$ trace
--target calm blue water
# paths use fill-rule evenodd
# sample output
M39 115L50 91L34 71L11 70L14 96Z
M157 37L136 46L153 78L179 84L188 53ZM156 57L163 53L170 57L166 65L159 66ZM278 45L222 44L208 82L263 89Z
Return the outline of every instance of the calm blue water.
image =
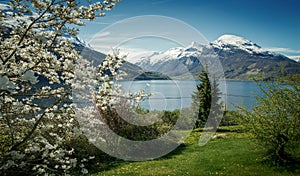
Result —
M172 110L179 109L191 106L192 101L191 94L196 91L196 85L200 82L190 81L164 80L151 80L149 81L126 81L120 82L124 91L131 92L135 92L142 89L147 93L151 93L151 96L143 101L141 104L142 107L151 110ZM260 89L258 85L254 82L250 81L226 81L226 89L223 89L223 101L226 105L229 110L235 109L234 105L244 105L249 109L256 104L256 100L254 94L261 95Z

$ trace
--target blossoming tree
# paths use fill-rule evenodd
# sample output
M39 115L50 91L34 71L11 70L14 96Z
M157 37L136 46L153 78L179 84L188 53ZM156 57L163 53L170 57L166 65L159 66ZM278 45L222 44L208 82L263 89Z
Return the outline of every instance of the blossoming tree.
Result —
M85 25L84 20L93 20L97 17L104 16L104 12L112 9L119 0L105 0L101 2L66 0L13 0L7 5L2 5L0 15L0 89L0 173L9 175L32 174L55 174L70 173L73 168L80 168L82 173L88 173L81 161L72 155L74 150L66 145L66 141L76 134L74 130L77 124L72 106L72 86L79 86L72 83L76 65L80 59L80 54L72 42L78 33L78 26ZM115 55L109 55L106 59L105 63L100 66L96 77L104 79L105 84L101 84L96 97L97 106L103 108L111 103L104 100L105 91L111 88L109 79L102 70L108 69L113 65L115 70L120 67L122 60ZM118 93L118 86L114 92Z

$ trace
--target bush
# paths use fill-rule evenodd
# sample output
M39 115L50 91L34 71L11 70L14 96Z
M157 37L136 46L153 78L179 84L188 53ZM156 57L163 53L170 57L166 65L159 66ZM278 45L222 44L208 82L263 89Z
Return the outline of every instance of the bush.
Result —
M230 111L228 110L224 112L224 115L222 120L220 124L222 126L230 126L237 125L236 119L235 117L235 113L236 115L235 111Z
M148 140L155 139L164 134L168 132L175 124L177 120L180 116L180 110L170 111L162 111L164 112L157 111L153 111L149 112L145 110L139 110L139 113L135 112L132 111L131 108L122 108L121 110L117 110L113 108L111 108L104 111L99 110L101 115L100 119L105 123L117 134L125 138L133 140ZM143 120L147 123L152 125L140 126L128 122L133 122L141 124ZM139 118L139 114L141 111L144 118ZM155 123L151 123L155 121ZM126 120L123 119L128 119Z
M239 116L241 121L240 122L246 129L250 131L260 145L267 149L269 155L266 157L276 165L282 165L287 164L291 157L294 153L294 148L299 145L300 133L300 85L293 83L287 86L283 86L276 83L272 83L261 87L262 92L263 90L264 96L262 97L257 96L258 105L254 106L252 111L248 111L244 108L240 108Z

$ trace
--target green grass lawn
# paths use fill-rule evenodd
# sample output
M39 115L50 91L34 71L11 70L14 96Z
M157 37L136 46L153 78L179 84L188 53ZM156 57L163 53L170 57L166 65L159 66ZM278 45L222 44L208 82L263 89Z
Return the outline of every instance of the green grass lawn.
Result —
M240 175L244 176L251 175L261 175L263 176L268 175L272 176L293 175L300 175L299 167L296 169L277 168L264 164L261 161L265 153L263 149L259 148L253 144L247 135L243 133L239 133L234 127L224 127L220 129L227 134L227 137L219 139L212 140L202 147L198 146L198 140L201 133L199 132L192 132L186 141L186 145L178 147L175 151L159 159L149 161L135 162L127 162L121 161L112 163L101 167L99 165L99 170L94 170L90 171L90 175L95 176L110 175L189 175L231 175L235 176Z

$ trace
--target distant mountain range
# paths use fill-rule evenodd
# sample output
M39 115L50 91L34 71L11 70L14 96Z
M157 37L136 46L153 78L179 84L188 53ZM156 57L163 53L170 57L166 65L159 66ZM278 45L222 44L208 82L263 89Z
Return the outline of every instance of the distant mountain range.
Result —
M225 76L228 79L240 79L247 80L261 75L267 79L276 76L282 69L283 66L285 74L289 74L300 73L300 63L283 55L271 52L248 40L238 36L232 35L224 35L216 40L206 45L199 44L195 42L186 47L181 47L173 48L164 52L154 52L146 54L137 59L136 57L133 63L145 70L163 73L174 79L196 79L199 71L204 68L200 62L201 58L218 57L223 67Z
M218 57L223 67L224 72L226 79L250 79L259 76L263 76L268 79L277 75L284 66L285 74L289 74L300 73L300 68L299 57L289 58L283 55L268 51L262 48L258 45L248 40L238 36L232 35L224 35L216 40L206 45L204 45L194 42L185 47L172 48L164 52L153 52L142 55L138 58L134 58L134 62L129 60L123 64L121 69L128 74L125 79L135 80L148 79L197 79L200 70L203 69L203 63L200 62L203 58ZM101 64L106 55L94 50L88 45L77 37L63 35L63 37L68 38L75 44L83 57L89 60L93 60L95 65ZM25 15L22 19L18 19L14 18L15 11L11 10L9 6L5 4L0 4L0 9L6 16L5 21L0 25L1 31L5 28L13 28L17 19L26 21L32 14Z
M170 78L163 74L158 72L152 71L147 71L139 66L129 62L125 61L121 67L120 70L124 71L127 75L123 77L126 80L154 80L161 79L159 80L166 79L170 79ZM82 57L90 61L93 61L94 66L96 66L100 65L103 61L105 59L106 55L100 52L94 50L83 43L76 43L75 45L78 50L79 50ZM74 41L78 41L80 40L76 40Z

